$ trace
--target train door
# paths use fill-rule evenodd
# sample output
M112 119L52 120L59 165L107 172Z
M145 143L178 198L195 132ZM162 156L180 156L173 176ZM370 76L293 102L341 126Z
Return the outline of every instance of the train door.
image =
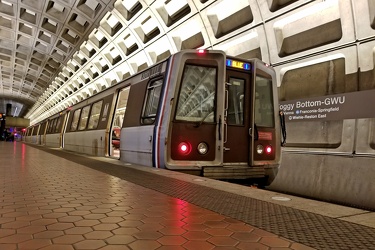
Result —
M46 141L46 130L48 122L46 121L45 120L42 124L40 132L41 138L41 145L45 145Z
M173 116L169 125L166 159L165 166L169 169L182 169L192 173L200 172L203 166L212 167L221 165L222 159L222 147L223 129L222 125L224 110L224 100L225 66L225 55L216 51L199 54L197 52L182 54L181 61L174 60L180 64L178 74L172 73L173 77L178 77L177 82L176 99L171 100L173 104L171 112Z
M278 113L278 108L277 87L275 83L275 71L259 61L255 61L254 88L254 128L256 128L254 132L254 140L253 142L254 148L253 152L252 165L262 165L266 164L271 165L279 162L280 150L280 130L281 132L280 124L275 119Z
M252 109L251 95L252 95L251 75L248 73L227 69L227 77L226 92L227 96L226 119L225 123L226 125L226 134L224 144L224 164L234 163L237 165L241 164L249 166L252 149L251 150Z
M36 141L38 145L41 145L41 137L40 132L41 134L41 129L42 125L40 123L38 126L37 139L37 141Z
M70 113L69 111L65 113L63 119L61 116L60 119L62 119L61 131L60 142L61 148L64 148L65 146L65 135L67 124L67 122L69 118Z
M55 132L58 132L59 134L59 147L62 148L64 147L63 138L62 122L63 118L62 115L58 115L60 116L55 119Z
M125 87L127 88L124 88L119 91L118 98L116 106L114 113L113 123L112 124L110 134L110 156L118 158L120 157L120 146L121 134L121 130L123 123L124 117L126 110L130 87Z

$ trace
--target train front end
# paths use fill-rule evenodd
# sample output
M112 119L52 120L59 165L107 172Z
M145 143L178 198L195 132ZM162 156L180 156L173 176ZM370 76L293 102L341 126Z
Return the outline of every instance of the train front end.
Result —
M280 128L277 121L278 110L274 70L258 60L246 60L227 57L223 52L212 50L206 51L189 51L177 54L170 66L172 73L168 83L175 88L169 99L170 109L169 122L165 144L165 165L167 169L196 174L215 179L246 179L250 178L265 179L268 184L273 180L277 173L280 161Z

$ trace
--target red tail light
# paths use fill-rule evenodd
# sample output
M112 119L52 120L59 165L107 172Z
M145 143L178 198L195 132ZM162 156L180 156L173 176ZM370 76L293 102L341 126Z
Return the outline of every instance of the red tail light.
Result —
M191 147L190 143L186 142L181 142L178 146L178 152L182 155L188 155L191 151Z
M273 151L271 146L269 145L265 147L267 148L265 150L266 154L271 154L272 152Z

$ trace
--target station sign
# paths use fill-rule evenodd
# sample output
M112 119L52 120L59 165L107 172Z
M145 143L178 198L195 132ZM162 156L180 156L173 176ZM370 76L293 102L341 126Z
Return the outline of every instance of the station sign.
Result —
M375 90L369 90L365 91L362 91L346 93L341 94L310 98L287 101L280 102L280 110L284 113L286 121L303 121L322 120L320 121L331 120L356 119L367 118L375 118Z

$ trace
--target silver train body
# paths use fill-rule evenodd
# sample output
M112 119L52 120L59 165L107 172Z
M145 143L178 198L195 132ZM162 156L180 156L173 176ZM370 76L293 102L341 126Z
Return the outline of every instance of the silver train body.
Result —
M158 168L163 168L195 174L218 179L234 179L259 178L270 184L276 176L280 165L281 145L277 90L274 70L259 60L241 60L226 56L222 51L208 50L185 50L171 56L167 59L63 111L27 129L25 141L50 147L59 147L69 151L96 156L116 157L125 162Z

